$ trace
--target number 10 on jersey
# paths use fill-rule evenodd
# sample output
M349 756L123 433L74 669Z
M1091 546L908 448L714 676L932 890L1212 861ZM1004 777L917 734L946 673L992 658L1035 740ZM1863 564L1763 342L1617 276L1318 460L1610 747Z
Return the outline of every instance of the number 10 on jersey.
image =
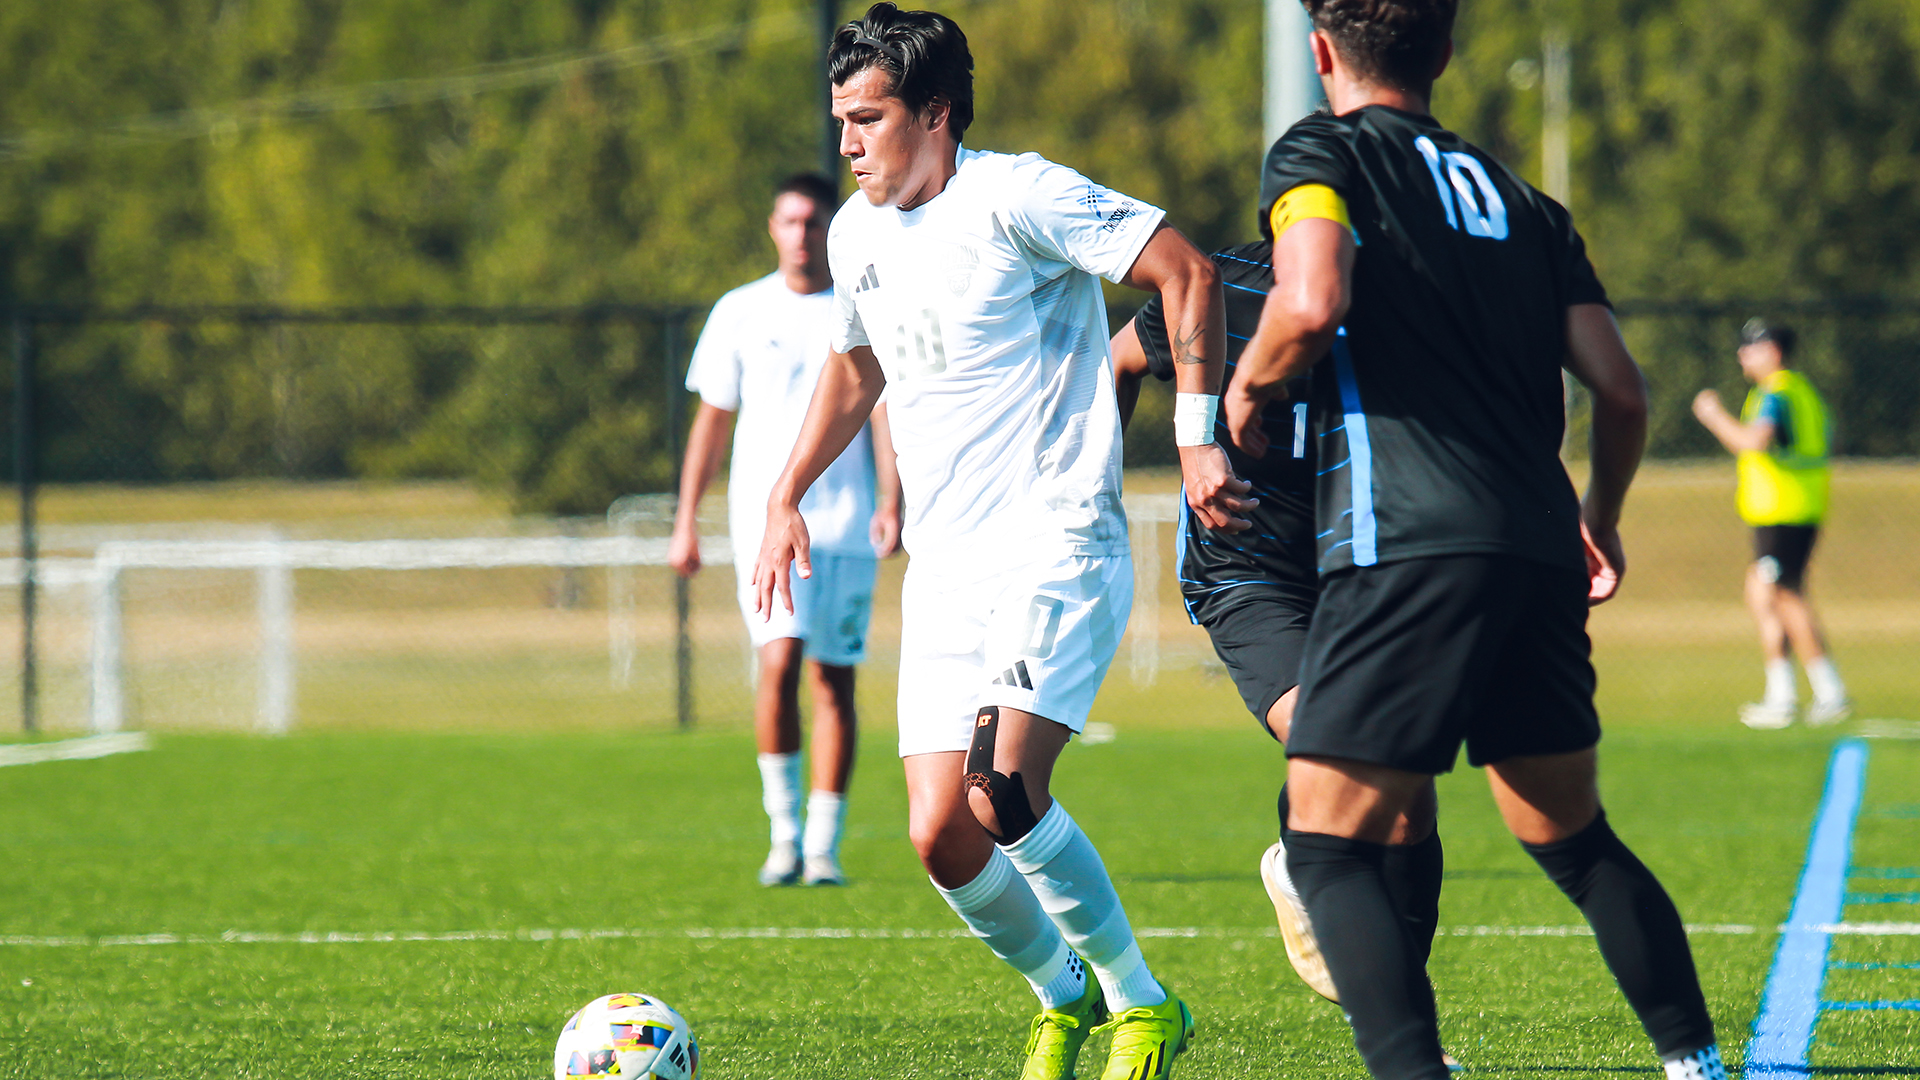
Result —
M939 315L933 309L923 309L916 317L898 327L896 339L897 377L903 380L938 375L946 370L947 362Z

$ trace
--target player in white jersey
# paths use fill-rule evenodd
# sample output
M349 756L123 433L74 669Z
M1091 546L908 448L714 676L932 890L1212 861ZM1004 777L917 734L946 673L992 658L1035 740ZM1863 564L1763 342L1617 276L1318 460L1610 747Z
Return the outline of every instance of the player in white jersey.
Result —
M669 562L684 577L701 569L695 508L726 454L728 427L734 427L727 505L740 602L759 662L754 721L772 846L758 877L764 885L844 883L838 855L856 743L854 665L863 660L878 558L897 548L900 525L899 489L882 405L799 505L820 554L815 575L794 590L794 609L770 620L753 615L752 566L762 540L767 496L797 436L827 353L834 294L826 254L826 233L838 192L824 176L794 175L778 187L768 225L780 261L776 272L727 293L712 309L693 356L686 385L703 399L690 430ZM798 694L803 665L809 670L814 710L811 781L804 830L800 818L801 739Z
M1162 212L1040 158L967 151L959 141L972 117L971 57L961 30L943 16L880 4L836 33L828 56L842 149L862 190L836 214L828 244L837 288L833 345L798 442L769 499L767 529L755 573L758 603L776 617L790 585L814 571L801 499L885 391L907 508L899 728L910 803L910 835L936 887L976 935L1028 980L1042 1002L1026 1047L1025 1080L1068 1080L1091 1028L1112 1016L1106 1080L1161 1080L1193 1034L1191 1014L1149 971L1103 863L1086 836L1048 790L1057 755L1083 725L1131 609L1132 570L1120 493L1120 435L1099 276L1161 294L1179 367L1183 477L1194 511L1216 528L1234 528L1248 486L1233 477L1211 431L1225 348L1221 290L1213 263L1162 221Z

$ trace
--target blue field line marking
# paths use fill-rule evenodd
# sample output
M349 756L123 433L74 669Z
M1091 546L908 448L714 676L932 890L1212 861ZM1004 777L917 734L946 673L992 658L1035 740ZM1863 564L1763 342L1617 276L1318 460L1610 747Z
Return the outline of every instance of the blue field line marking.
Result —
M1869 904L1920 903L1920 892L1854 892L1850 891L1845 894L1845 903L1850 904Z
M1841 920L1853 831L1863 795L1868 746L1863 740L1849 738L1835 745L1797 891L1765 986L1747 1052L1744 1080L1802 1080L1807 1073L1807 1056L1822 1006L1820 996L1825 977L1832 926Z
M1900 867L1902 868L1852 868L1849 872L1849 878L1898 879L1920 879L1920 869Z
M1821 1009L1831 1011L1868 1011L1891 1010L1920 1011L1920 998L1911 1000L1886 1000L1831 1002L1821 1002Z

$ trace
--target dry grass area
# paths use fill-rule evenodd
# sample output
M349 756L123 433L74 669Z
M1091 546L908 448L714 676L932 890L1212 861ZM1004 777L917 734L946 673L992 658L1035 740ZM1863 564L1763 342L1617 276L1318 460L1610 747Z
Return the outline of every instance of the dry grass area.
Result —
M616 724L633 703L604 695L610 634L605 572L505 571L299 572L296 576L296 641L305 724L433 726L437 708L464 724L519 683L535 698L599 693L553 709L568 724ZM1740 693L1756 669L1750 621L1740 601L1740 579L1749 555L1746 531L1733 512L1729 462L1652 464L1641 473L1623 528L1631 563L1624 594L1596 611L1591 625L1604 684L1655 696L1720 685L1713 696ZM387 485L249 483L148 488L77 487L49 489L42 511L50 525L228 522L277 526L309 535L368 536L388 523L404 534L451 536L539 527L510 517L503 503L456 484ZM1815 559L1814 591L1843 666L1880 671L1892 692L1910 684L1899 658L1920 645L1920 566L1911 537L1920 531L1920 464L1844 462L1836 468L1834 512ZM252 573L129 572L124 583L126 660L130 679L171 715L218 697L222 714L245 715L256 675L259 638ZM1135 675L1155 644L1166 689L1220 681L1208 641L1180 607L1171 524L1140 525L1135 546L1157 541L1163 554L1157 589L1138 588L1133 625L1115 666L1110 692L1149 712L1163 694ZM712 566L692 583L693 623L702 712L740 710L751 678L730 566ZM40 640L52 710L83 715L90 616L80 589L46 594ZM640 571L632 633L641 654L648 709L670 693L672 576L661 569ZM899 630L898 598L905 558L883 563L871 637L870 692L884 696ZM17 655L20 644L15 593L0 593L0 655ZM1140 470L1128 475L1129 492L1177 491L1177 474ZM0 730L17 707L10 664L0 675ZM511 726L537 704L498 709L497 726Z

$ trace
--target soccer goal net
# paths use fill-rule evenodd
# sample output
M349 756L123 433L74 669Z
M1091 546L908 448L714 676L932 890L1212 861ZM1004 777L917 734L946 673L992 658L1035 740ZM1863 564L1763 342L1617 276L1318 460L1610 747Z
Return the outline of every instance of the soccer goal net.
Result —
M283 536L270 531L206 528L189 535L54 533L37 568L37 648L42 722L50 729L206 728L284 732L296 727L503 729L648 725L744 719L750 710L753 664L735 597L733 560L718 499L702 510L704 572L687 582L666 567L671 497L643 496L617 502L605 522L528 522L514 535L358 539ZM1178 633L1186 623L1167 564L1176 507L1172 495L1129 498L1138 585L1133 617L1112 677L1149 686L1164 664L1194 664L1204 659L1204 635ZM889 682L897 656L900 559L882 564L868 666ZM17 606L23 566L13 559L0 579L9 606Z

